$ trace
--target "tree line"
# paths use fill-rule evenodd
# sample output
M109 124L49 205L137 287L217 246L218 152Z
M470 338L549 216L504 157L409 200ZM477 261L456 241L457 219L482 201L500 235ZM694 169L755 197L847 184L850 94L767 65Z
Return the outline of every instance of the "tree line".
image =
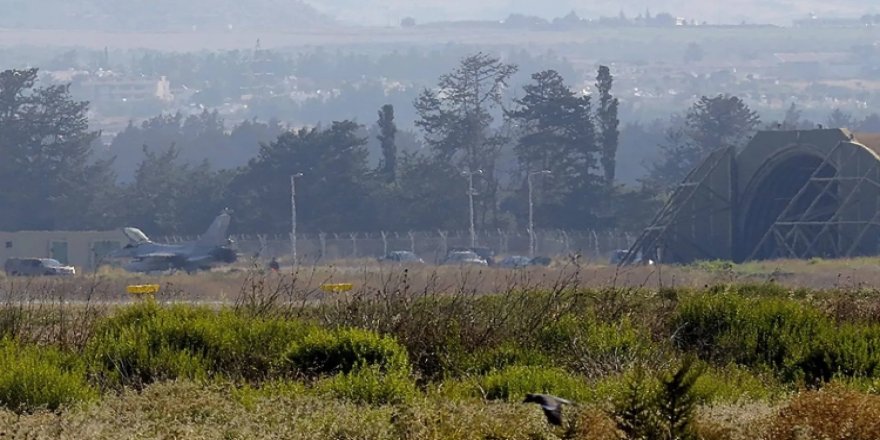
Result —
M376 125L367 128L349 119L295 130L275 122L246 121L218 138L218 115L207 112L199 116L164 115L130 127L116 138L117 147L142 148L142 160L126 165L130 171L127 179L118 179L113 157L102 158L95 147L99 134L88 129L87 104L73 99L68 86L38 86L36 69L0 72L0 204L0 230L105 229L134 224L151 234L198 234L222 208L232 208L236 233L284 233L290 230L290 175L303 173L297 184L298 229L305 232L445 230L466 228L469 218L467 173L474 174L475 221L479 229L525 229L527 222L529 175L534 185L535 220L537 228L639 230L662 201L668 189L714 148L743 144L762 122L739 98L725 95L701 98L683 115L675 116L658 158L641 184L625 186L616 182L617 152L620 140L619 102L613 93L614 79L609 67L598 68L593 95L574 90L557 71L547 70L531 74L531 82L514 93L507 83L518 67L481 52L463 58L456 68L438 78L436 86L424 89L414 103L420 140L397 127L393 105L379 106ZM252 148L252 157L245 163L225 163L234 148ZM376 143L381 157L372 161L366 145Z

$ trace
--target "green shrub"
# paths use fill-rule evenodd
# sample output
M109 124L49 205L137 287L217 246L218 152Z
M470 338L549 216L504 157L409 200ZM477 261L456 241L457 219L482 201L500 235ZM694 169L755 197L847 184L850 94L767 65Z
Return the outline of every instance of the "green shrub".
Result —
M695 262L691 266L695 269L700 271L709 272L731 272L734 268L734 263L730 261L726 260L704 260Z
M809 348L807 344L832 328L830 320L815 309L789 300L775 299L747 299L732 295L711 296L703 295L690 298L680 304L672 323L678 330L678 343L685 348L695 348L705 356L722 360L731 360L749 365L765 364L775 368L790 366L804 355Z
M637 370L628 377L625 392L615 398L613 414L618 428L629 438L647 438L661 440L685 440L696 439L695 428L695 414L699 399L694 389L704 370L693 359L687 359L674 371L661 373L658 377L648 378L641 370Z
M810 384L826 382L837 376L850 377L877 377L880 372L880 326L863 324L844 324L832 331L828 331L823 333L809 344L808 352L797 362L796 366L803 375L803 379Z
M656 433L656 407L657 401L656 397L659 393L660 387L659 381L654 378L648 377L642 369L635 369L625 376L623 381L616 384L618 386L615 393L611 395L613 406L612 415L619 430L625 434L626 438L643 439L653 438Z
M706 368L702 375L698 378L693 386L693 393L701 403L707 404L712 403L730 403L759 400L765 401L784 394L786 390L771 378L761 377L742 367L735 365L730 365L723 368Z
M681 302L671 322L672 326L677 329L677 341L680 347L697 351L703 358L721 362L734 362L755 367L767 367L779 373L788 381L803 380L810 384L825 382L836 376L872 376L880 374L880 326L869 324L837 324L814 307L791 300L776 298L744 298L738 295L727 294L723 295L698 295Z
M42 408L55 410L60 407L90 400L96 397L95 391L86 383L84 368L72 358L63 354L56 349L22 345L5 339L0 344L0 404L9 409L21 412L27 412Z
M548 356L534 349L524 348L512 343L508 342L492 349L480 351L471 355L464 363L464 370L469 374L485 375L493 371L500 370L510 366L548 366L552 364Z
M561 364L577 371L588 373L617 368L628 364L635 359L645 356L651 348L652 343L642 330L636 328L628 318L610 323L600 321L591 316L577 316L569 314L545 326L538 332L535 347L553 358L556 365Z
M476 380L476 384L483 391L485 399L494 400L520 401L529 393L548 393L575 400L582 401L592 400L594 396L585 378L571 374L559 368L528 366L511 366L504 369L490 373Z
M340 373L320 380L315 384L315 389L320 392L329 394L336 398L346 399L355 402L374 405L397 404L409 401L417 395L418 391L412 378L400 371L387 372L377 365L365 365L344 373Z
M374 366L384 373L409 373L409 365L406 351L393 338L358 329L343 329L339 330L317 330L312 332L301 341L293 344L285 356L293 370L309 377L315 377L340 373L346 374L363 367Z
M805 290L793 290L783 285L771 282L764 282L762 283L748 283L726 284L714 285L707 290L707 293L711 295L728 294L743 298L786 298L793 295L802 297Z
M229 311L218 312L205 308L182 306L164 308L154 304L143 304L127 308L100 323L86 350L92 373L109 385L139 386L160 380L184 378L201 379L217 376L253 380L261 380L276 374L283 364L283 356L290 343L304 337L311 328L296 321L241 316Z

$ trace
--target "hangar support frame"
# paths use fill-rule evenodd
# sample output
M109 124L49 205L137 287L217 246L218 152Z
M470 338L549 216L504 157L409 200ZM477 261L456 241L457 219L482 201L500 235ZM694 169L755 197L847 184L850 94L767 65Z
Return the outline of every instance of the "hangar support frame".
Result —
M775 250L773 258L806 259L817 257L835 258L856 256L864 238L872 228L880 228L880 209L866 220L845 220L845 215L859 200L858 196L866 189L880 192L880 183L870 177L878 171L880 162L869 161L865 171L858 176L846 176L839 167L834 167L832 157L842 149L844 143L838 143L828 154L797 193L788 203L780 214L748 256L748 260L755 259L768 242L772 242L771 248ZM845 161L854 161L859 150L851 149ZM822 170L834 170L830 177L822 177ZM807 208L799 211L797 207L807 203ZM847 237L848 232L855 235ZM819 191L814 194L811 189Z
M855 134L843 129L759 132L745 148L723 148L712 153L677 186L667 202L633 244L622 264L634 263L641 256L666 263L687 263L703 260L723 260L742 261L780 258L801 259L816 258L841 258L880 254L880 134Z

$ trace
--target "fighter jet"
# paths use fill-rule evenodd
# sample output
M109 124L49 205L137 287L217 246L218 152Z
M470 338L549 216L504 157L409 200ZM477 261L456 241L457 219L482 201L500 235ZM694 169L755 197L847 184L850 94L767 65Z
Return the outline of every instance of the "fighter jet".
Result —
M215 266L234 263L237 259L237 252L232 248L233 242L226 236L231 217L228 211L224 211L215 219L205 233L196 241L178 244L153 243L140 229L129 227L123 228L123 232L129 240L129 244L109 256L114 259L129 259L128 263L122 266L127 270L133 272L160 272L172 270L183 270L191 273L201 270L208 270Z

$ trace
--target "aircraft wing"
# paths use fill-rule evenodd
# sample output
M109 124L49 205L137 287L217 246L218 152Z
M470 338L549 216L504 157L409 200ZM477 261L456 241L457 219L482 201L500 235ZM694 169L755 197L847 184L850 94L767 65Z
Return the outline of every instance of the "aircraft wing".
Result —
M207 261L211 261L212 257L209 255L197 255L195 256L191 256L186 259L187 263L197 263Z
M155 253L139 254L134 257L140 259L151 259L162 260L166 259L168 260L172 259L179 258L178 254L163 252L153 252Z

